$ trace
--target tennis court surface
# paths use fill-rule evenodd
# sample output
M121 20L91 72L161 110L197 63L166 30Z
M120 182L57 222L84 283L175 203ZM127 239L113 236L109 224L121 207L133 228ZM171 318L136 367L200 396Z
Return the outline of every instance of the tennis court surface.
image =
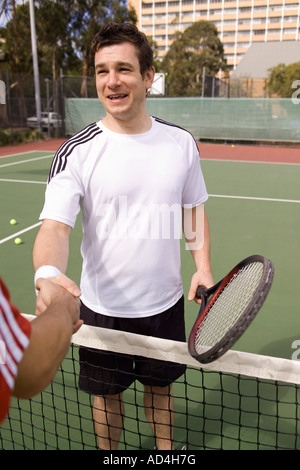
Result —
M185 445L189 451L209 449L243 450L284 449L299 449L300 389L300 332L298 317L299 311L300 215L300 150L295 148L218 145L200 144L202 167L210 197L206 205L211 231L213 273L216 281L223 277L238 261L252 254L261 254L272 260L275 268L275 279L270 293L260 313L234 348L221 359L203 368L188 355L186 345L163 343L155 339L105 336L100 331L96 334L87 327L81 329L53 383L41 394L29 401L13 400L11 412L0 431L0 449L10 450L35 449L87 450L96 448L91 409L90 397L78 389L78 344L110 350L117 344L122 351L139 355L160 355L172 361L185 363L188 371L174 384L175 412L175 448L180 449ZM59 142L50 142L45 149L43 145L0 149L0 178L1 216L0 235L1 275L8 286L14 303L26 314L33 314L35 309L35 296L33 286L32 246L40 224L38 219L43 203L48 173L53 156ZM142 388L136 381L124 395L126 412L120 450L153 449L154 441L144 414ZM80 253L81 224L79 219L71 235L70 259L67 274L79 283L81 262ZM194 269L192 259L182 242L182 274L186 294ZM197 315L197 306L186 301L187 335ZM20 245L13 243L16 237L23 239ZM17 225L10 225L10 219L16 219Z

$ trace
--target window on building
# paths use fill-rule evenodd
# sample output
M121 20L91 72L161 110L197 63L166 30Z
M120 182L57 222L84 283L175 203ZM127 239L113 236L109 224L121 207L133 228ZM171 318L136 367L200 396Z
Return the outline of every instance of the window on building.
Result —
M276 35L280 34L280 29L268 29L268 35Z
M297 29L295 28L284 28L283 31L284 34L295 34L297 33Z
M281 17L270 17L268 20L269 23L277 23L281 21Z
M284 21L289 22L293 22L297 21L297 16L285 16L284 19Z

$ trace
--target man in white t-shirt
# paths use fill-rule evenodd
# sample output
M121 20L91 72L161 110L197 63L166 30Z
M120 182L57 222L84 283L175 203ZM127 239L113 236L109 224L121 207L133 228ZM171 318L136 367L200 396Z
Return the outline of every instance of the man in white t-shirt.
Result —
M68 290L78 296L78 286L60 273L65 273L69 256L68 247L69 235L80 209L82 213L83 235L81 250L83 259L80 290L82 303L81 318L88 324L185 342L183 289L180 271L180 243L182 224L197 270L192 279L188 299L194 301L198 285L212 286L213 282L210 265L210 243L208 223L203 207L208 195L201 170L198 149L193 137L185 130L148 115L146 108L146 94L154 79L153 54L146 37L130 24L108 24L94 38L92 49L94 56L97 94L106 111L105 119L87 127L64 143L55 155L50 172L44 207L40 217L43 222L34 246L33 259L36 272L35 279L46 277L64 279ZM122 393L136 378L145 386L145 412L154 432L157 449L172 450L173 426L173 402L171 390L172 383L185 372L184 366L138 358L118 357L80 348L80 388L94 395L94 418L99 447L104 450L117 448L122 428L123 411ZM38 296L37 309L42 311L44 307Z

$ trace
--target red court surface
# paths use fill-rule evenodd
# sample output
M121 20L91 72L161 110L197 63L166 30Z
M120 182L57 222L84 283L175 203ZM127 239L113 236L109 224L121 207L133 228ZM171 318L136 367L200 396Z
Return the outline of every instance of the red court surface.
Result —
M21 144L4 146L0 147L0 157L5 156L21 153L29 152L34 151L46 151L55 152L66 139L52 139L46 141L36 142Z
M274 163L300 164L300 148L296 148L280 146L254 145L209 144L211 143L203 144L200 143L199 146L201 158L206 159L234 160L241 161L266 162Z
M200 155L202 159L215 159L241 161L266 162L273 163L300 164L300 148L265 145L238 145L210 143L199 143ZM66 139L54 139L41 142L37 142L0 147L0 157L15 154L33 151L46 151L55 152Z

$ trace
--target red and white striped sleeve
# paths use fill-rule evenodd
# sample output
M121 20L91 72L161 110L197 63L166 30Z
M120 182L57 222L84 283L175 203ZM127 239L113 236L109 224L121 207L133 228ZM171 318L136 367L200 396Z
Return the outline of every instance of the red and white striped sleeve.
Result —
M25 350L28 347L31 329L29 321L24 318L16 307L11 303L8 289L0 277L0 425L5 418L9 408L11 393L14 387L15 379L18 369L18 365L22 358Z

